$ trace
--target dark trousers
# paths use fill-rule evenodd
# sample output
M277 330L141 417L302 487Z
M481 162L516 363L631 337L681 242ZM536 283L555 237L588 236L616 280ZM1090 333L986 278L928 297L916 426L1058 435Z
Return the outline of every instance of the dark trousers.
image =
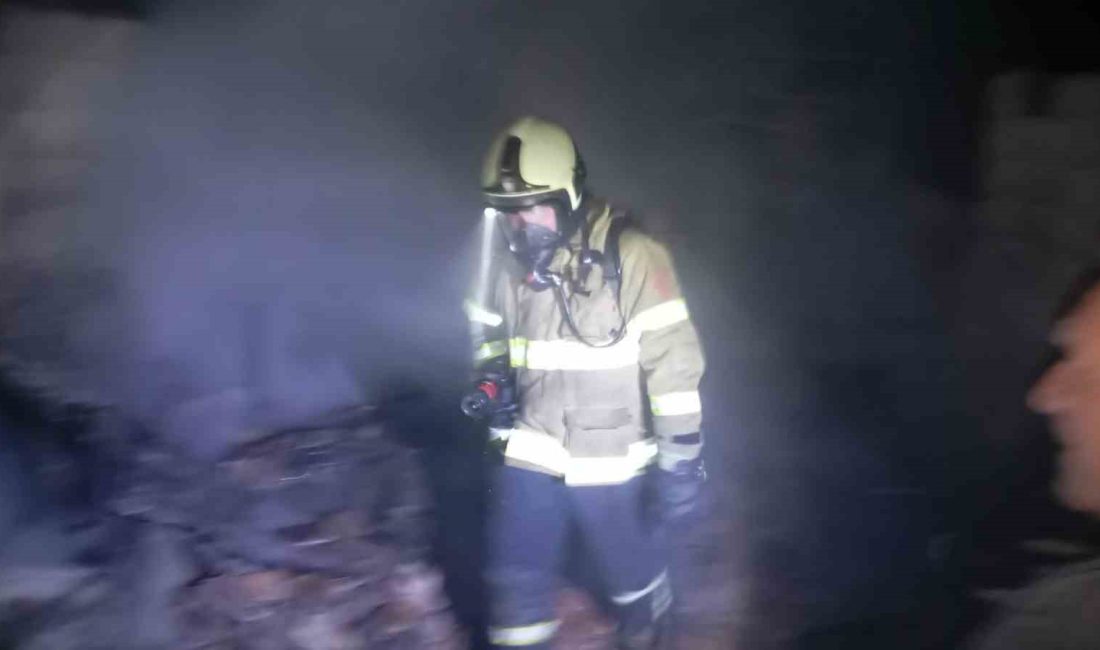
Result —
M490 642L494 648L547 648L557 624L554 607L570 531L575 530L591 565L596 566L609 593L604 595L617 609L622 638L645 638L658 625L671 605L665 542L659 526L647 512L647 477L638 477L622 484L602 486L567 486L561 479L533 471L506 466L495 467L490 487L489 543L487 568L490 603Z

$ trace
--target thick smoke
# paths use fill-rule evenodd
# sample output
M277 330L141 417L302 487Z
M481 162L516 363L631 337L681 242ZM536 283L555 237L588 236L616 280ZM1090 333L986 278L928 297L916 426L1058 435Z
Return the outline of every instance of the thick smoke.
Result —
M76 371L73 381L210 455L256 427L375 397L380 388L408 381L425 386L433 408L455 412L451 395L463 380L468 354L461 303L481 217L475 177L482 148L495 128L517 114L531 112L564 122L579 140L595 190L622 202L671 245L710 361L704 392L708 446L718 483L739 512L752 510L752 534L783 541L770 557L780 565L796 554L810 566L821 551L805 548L806 528L842 547L812 516L826 485L845 503L869 486L886 492L924 479L926 467L908 465L923 420L947 389L923 359L944 357L934 291L921 266L920 244L942 234L944 206L924 143L944 134L927 130L930 97L946 93L935 69L897 37L910 27L898 9L860 9L851 29L820 30L825 9L743 2L731 10L686 9L681 3L442 3L425 0L385 4L345 0L317 3L279 1L164 3L128 36L111 96L95 100L91 142L96 158L78 209L66 209L43 238L57 243L38 258L45 280L28 272L22 284L31 295L48 287L48 308L10 324L31 354ZM854 582L868 569L835 563Z

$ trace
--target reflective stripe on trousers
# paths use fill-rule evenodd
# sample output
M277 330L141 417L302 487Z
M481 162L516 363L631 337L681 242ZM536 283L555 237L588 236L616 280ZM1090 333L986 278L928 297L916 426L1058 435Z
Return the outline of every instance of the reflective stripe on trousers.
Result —
M638 619L641 626L644 621L655 622L667 612L672 603L672 592L667 569L658 574L647 586L635 591L622 592L611 597L612 601L623 610L624 614Z
M490 507L487 568L490 603L490 635L496 648L515 647L505 644L507 637L492 634L509 629L524 629L528 632L510 638L536 639L533 630L549 630L548 622L554 618L555 597L562 580L559 572L566 554L567 530L576 530L583 552L583 566L593 570L575 572L585 589L597 586L583 583L584 576L600 575L616 603L623 634L632 635L652 626L655 618L666 612L672 600L666 577L667 553L662 527L646 513L647 480L644 476L617 485L569 486L557 477L516 467L498 466L493 469L492 486L488 494Z
M488 631L489 640L494 646L511 647L526 647L549 642L552 638L560 625L559 621L553 620L526 625L507 627L490 627Z

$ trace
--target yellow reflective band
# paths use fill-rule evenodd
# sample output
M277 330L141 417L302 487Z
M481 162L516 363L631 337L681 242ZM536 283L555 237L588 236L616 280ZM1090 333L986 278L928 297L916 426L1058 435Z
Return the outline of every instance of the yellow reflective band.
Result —
M624 483L639 475L650 465L657 454L656 444L651 441L640 441L629 445L627 456L602 458L571 458L568 469L564 475L565 484L573 486L613 485Z
M626 605L634 602L644 597L652 592L668 580L667 569L659 574L653 581L643 588L639 590L631 592L627 592L617 595L611 597L613 602L620 605Z
M701 403L698 391L682 391L649 396L651 411L654 416L674 416L701 413Z
M637 334L644 332L658 330L689 319L689 314L686 304L683 299L674 299L644 310L633 317L629 324L628 329Z
M521 368L526 366L527 339L520 337L509 339L510 366L514 368Z
M547 434L519 429L514 429L507 437L508 442L505 451L506 457L540 466L562 476L568 471L571 458L567 450L554 438Z
M468 300L464 302L463 308L468 318L471 322L475 322L487 325L491 327L497 327L503 323L503 318L498 314L489 311L478 305L472 301Z
M504 355L508 353L508 347L505 341L501 340L494 340L483 344L475 351L474 358L475 362L481 362L493 358Z
M640 345L636 339L626 338L611 346L600 348L592 348L578 341L560 340L547 341L514 338L510 340L511 363L513 367L520 367L536 370L558 370L581 371L608 370L638 365L640 357Z
M574 486L609 485L624 483L642 473L657 457L657 447L653 440L638 441L629 445L626 455L613 457L572 457L559 441L548 434L520 429L494 431L494 438L508 440L504 454L507 458L518 460L543 468L563 477L565 483Z
M529 625L509 627L489 627L488 633L490 642L494 645L503 646L513 646L520 647L547 642L553 637L558 628L560 623L556 621L547 621Z

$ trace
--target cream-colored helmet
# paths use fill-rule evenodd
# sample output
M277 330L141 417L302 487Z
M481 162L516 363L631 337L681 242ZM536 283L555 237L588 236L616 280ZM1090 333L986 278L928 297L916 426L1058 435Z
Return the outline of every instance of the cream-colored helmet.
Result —
M547 201L558 201L567 213L577 210L582 199L585 168L572 138L564 128L554 123L528 116L518 119L495 137L485 158L481 180L483 195L488 206L500 210L506 210L526 207Z

